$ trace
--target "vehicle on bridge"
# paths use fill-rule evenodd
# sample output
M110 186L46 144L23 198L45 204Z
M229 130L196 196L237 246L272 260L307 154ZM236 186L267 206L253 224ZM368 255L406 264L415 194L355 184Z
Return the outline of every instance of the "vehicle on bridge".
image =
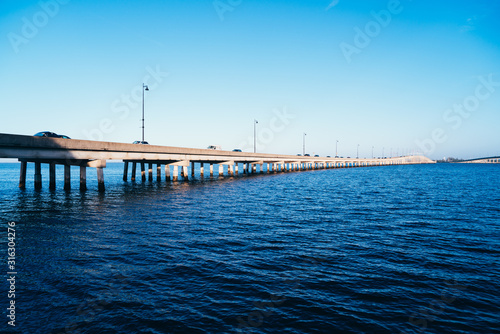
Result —
M206 148L208 149L215 150L222 150L221 147L222 146L216 145L210 145Z
M59 135L53 132L45 131L41 131L43 132L39 132L34 135L35 136L46 137L55 138L72 139L68 136L64 135Z
M133 144L137 144L148 145L150 144L146 141L134 141Z
M242 150L240 149L233 149L233 152L242 152Z

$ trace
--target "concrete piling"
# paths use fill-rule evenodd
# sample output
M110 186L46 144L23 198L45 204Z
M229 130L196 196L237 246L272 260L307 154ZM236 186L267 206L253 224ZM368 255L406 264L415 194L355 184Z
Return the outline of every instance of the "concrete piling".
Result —
M170 179L170 165L166 164L165 165L164 169L165 171L165 181L170 181L171 177Z
M123 180L125 182L127 182L128 178L128 165L129 165L128 161L124 161L124 165Z
M104 176L103 172L103 168L102 167L98 167L96 168L97 170L98 188L99 193L100 192L104 192L105 190Z
M34 186L35 190L39 190L42 188L42 184L41 167L41 163L39 162L35 162L35 167L34 182Z
M174 182L178 181L178 167L179 166L175 165L173 167L173 174L172 179Z
M146 180L145 165L145 163L143 162L139 163L141 164L141 174L142 182L145 182Z
M49 164L49 189L51 190L55 190L56 188L56 166L53 162Z
M86 183L86 167L84 166L80 166L80 191L84 191L87 190Z
M157 182L161 182L161 164L157 164Z
M66 165L65 163L64 168L64 190L71 190L71 172L70 165Z
M135 181L136 179L136 170L137 164L138 163L134 162L132 164L132 170L131 181Z
M148 165L149 165L148 172L148 181L152 182L153 180L153 163L150 162Z
M20 189L25 189L26 185L27 164L27 162L25 161L21 161L20 175L19 186Z

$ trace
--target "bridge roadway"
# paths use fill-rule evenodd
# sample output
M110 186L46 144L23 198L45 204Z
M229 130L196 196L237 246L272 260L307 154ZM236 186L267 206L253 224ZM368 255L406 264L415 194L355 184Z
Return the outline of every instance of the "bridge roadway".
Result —
M462 161L458 163L500 163L500 156L495 156L497 157L489 157L473 159Z
M226 175L232 176L238 174L238 168L243 164L243 173L256 173L258 165L260 173L288 172L317 169L359 167L412 164L435 163L424 156L408 156L378 159L333 158L240 152L176 147L147 145L69 139L38 137L0 133L0 158L17 158L21 163L19 187L25 189L27 162L35 163L35 172L34 183L35 189L42 189L41 163L49 164L49 189L55 189L55 164L64 165L64 189L70 190L70 166L80 166L80 190L86 190L86 167L96 167L99 191L105 191L103 170L106 166L106 160L122 160L124 164L124 171L123 180L128 181L128 165L132 162L131 180L135 182L137 163L141 168L141 175L142 181L146 180L145 164L148 164L149 181L153 181L153 164L156 165L157 181L161 180L161 166L164 165L165 180L177 181L179 177L179 166L182 179L188 179L188 167L191 166L191 176L195 177L195 164L199 164L199 176L204 178L205 164L209 164L209 174L213 177L213 165L219 165L218 176L224 176L224 165L226 165Z

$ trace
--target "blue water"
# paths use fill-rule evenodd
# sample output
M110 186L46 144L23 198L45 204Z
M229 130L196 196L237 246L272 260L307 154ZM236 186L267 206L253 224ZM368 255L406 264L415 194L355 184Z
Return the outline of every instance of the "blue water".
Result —
M28 173L27 190L18 190L19 164L0 164L1 251L5 278L7 270L7 222L16 221L16 327L10 327L6 316L8 283L4 280L0 300L3 316L0 327L4 332L33 333L499 333L500 313L500 165L475 165L445 164L326 170L184 182L122 182L122 164L109 164L105 171L106 193L98 193L93 168L88 171L88 192L80 193L76 177L71 191L65 192L59 178L57 191L49 191L45 168L43 189L38 192L32 189L32 168Z

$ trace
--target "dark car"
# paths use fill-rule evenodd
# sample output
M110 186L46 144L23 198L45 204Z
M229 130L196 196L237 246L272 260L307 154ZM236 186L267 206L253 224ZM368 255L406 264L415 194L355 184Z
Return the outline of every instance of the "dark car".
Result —
M304 156L310 156L310 154L304 154Z
M302 156L302 154L297 154L297 156Z
M240 149L234 149L231 151L236 152L242 152L242 150Z
M319 155L314 155L314 157L319 157Z
M41 131L43 132L39 132L34 135L35 136L43 137L58 138L71 139L71 138L65 135L59 135L53 132L45 131Z
M327 156L327 158L331 158L331 156Z
M134 141L133 144L137 144L148 145L150 144L146 141Z

